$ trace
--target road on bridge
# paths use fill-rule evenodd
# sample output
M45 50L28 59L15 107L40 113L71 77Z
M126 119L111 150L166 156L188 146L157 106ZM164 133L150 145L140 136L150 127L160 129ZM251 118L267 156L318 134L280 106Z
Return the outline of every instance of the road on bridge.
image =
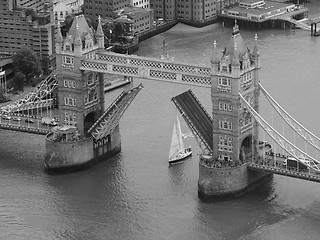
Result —
M41 119L37 119L25 117L17 116L12 116L2 115L0 118L0 124L3 125L8 125L14 127L30 128L44 130L49 130L52 126L42 124Z
M204 110L189 91L187 91L173 98L179 106L183 112L187 117L203 139L206 143L206 144L212 151L213 145L212 122Z

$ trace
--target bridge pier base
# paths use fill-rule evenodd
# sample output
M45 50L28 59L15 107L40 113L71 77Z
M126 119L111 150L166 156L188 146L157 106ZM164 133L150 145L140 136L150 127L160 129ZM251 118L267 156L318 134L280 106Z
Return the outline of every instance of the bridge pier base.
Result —
M94 165L100 161L107 159L111 157L120 152L121 148L121 143L119 129L118 125L111 134L107 136L102 141L96 141L91 137L79 139L67 139L69 138L57 139L56 133L50 132L46 137L46 151L44 163L46 172L53 174L72 172L86 169Z
M267 181L274 175L270 173L268 173L249 170L246 163L235 167L213 167L203 163L205 162L200 158L199 169L198 195L201 200L205 202L211 202L234 199L239 197L251 191L263 183Z

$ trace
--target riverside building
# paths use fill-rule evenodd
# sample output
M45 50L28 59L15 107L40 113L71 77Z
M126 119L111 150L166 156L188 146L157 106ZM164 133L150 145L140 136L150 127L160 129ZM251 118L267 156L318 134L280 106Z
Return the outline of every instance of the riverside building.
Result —
M30 5L35 7L31 9L30 7L24 7L25 1L18 1L6 0L0 2L0 52L13 53L23 48L29 48L36 52L36 54L42 57L50 57L54 52L54 29L53 16L52 12L39 12L42 8L39 6L37 1L33 1L35 5Z

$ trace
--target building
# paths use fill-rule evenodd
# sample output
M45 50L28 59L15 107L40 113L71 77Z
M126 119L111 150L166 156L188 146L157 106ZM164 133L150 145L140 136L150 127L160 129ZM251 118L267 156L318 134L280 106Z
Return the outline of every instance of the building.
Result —
M44 57L44 56L48 57L54 53L54 33L53 14L49 12L38 12L33 9L22 7L12 0L0 1L0 32L2 33L0 36L0 52L6 52L13 53L23 48L28 48L34 50L39 56Z
M126 7L130 7L130 0L84 0L83 11L84 9L84 14L94 21L98 22L98 16L100 15L102 19L109 18L114 18L116 14L116 12Z
M130 6L135 7L137 7L149 9L150 7L149 0L130 0Z
M155 19L166 20L172 20L176 18L176 13L175 6L176 8L175 0L150 0L150 8L154 10L154 17Z
M287 13L290 13L296 10L296 5L294 4L281 3L277 2L260 0L240 0L238 6L231 7L227 9L221 11L221 15L225 17L233 18L242 20L246 21L257 22L262 22L267 21L273 17Z
M143 32L148 30L152 28L154 18L153 11L152 9L148 9L137 7L126 7L118 12L118 16L125 18L131 19L133 22L132 28L133 34L138 35Z
M9 54L0 54L0 102L7 99L8 88L7 83L8 80L13 77L14 73L13 67L12 64L12 56Z
M155 19L159 19L170 20L176 19L182 22L189 24L196 25L200 26L206 24L207 22L211 22L217 18L217 14L225 7L234 5L239 0L201 0L197 1L181 0L150 0L150 8L154 9L154 13Z
M81 13L82 10L81 7L83 4L83 0L65 0L63 1L59 1L54 3L53 11L54 13L54 17L55 21L63 22L68 14L76 14Z
M38 12L41 12L52 11L52 4L50 0L15 0L14 2L16 3L18 7L30 8L34 9Z

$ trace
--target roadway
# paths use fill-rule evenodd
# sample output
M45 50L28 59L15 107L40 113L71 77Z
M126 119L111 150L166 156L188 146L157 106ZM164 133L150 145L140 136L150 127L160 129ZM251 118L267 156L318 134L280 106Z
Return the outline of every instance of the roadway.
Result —
M212 151L213 149L213 130L212 121L210 117L205 110L200 104L190 90L189 90L173 98L172 99L177 106L183 113L185 119L190 127L196 132L198 136L209 150Z
M41 119L24 116L16 116L8 115L10 116L4 115L3 114L0 118L0 128L13 130L25 132L32 132L42 134L46 134L51 128L51 126L42 124Z
M320 182L320 175L318 175L316 171L312 169L299 169L296 167L290 167L285 164L283 164L285 158L281 156L276 156L274 157L268 156L264 157L261 157L257 160L252 162L248 161L247 165L250 169L259 171L268 172L280 175L297 178L316 182Z

